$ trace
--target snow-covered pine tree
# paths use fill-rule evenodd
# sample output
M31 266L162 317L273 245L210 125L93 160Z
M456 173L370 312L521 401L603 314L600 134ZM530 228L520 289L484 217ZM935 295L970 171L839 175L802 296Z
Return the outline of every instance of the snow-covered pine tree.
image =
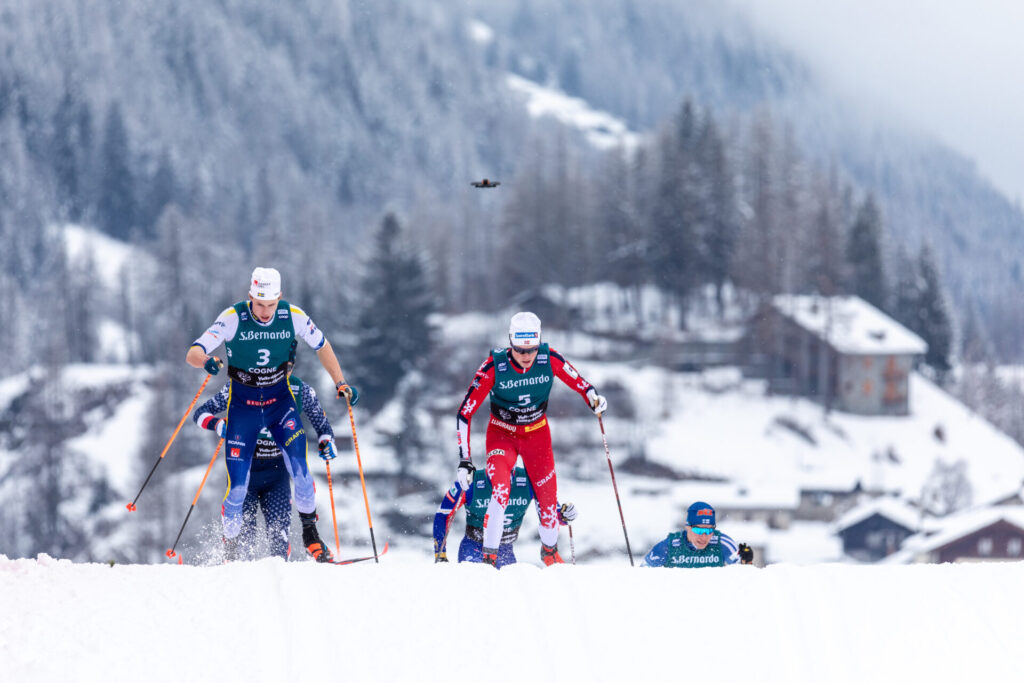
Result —
M888 298L887 282L884 269L882 250L882 217L874 196L869 194L859 208L854 222L849 231L846 248L846 260L850 270L849 291L880 309L887 310Z
M925 356L925 363L936 371L940 382L944 380L946 374L951 368L951 358L953 339L953 325L934 252L931 246L926 241L919 253L917 267L920 280L920 289L916 307L917 315L917 323L913 329L928 343L928 350Z
M116 238L127 241L131 235L137 219L137 194L136 183L132 167L130 144L121 107L116 101L108 110L100 154L100 181L97 211L99 224L108 234Z
M428 318L436 309L435 297L429 286L424 265L419 255L405 246L399 221L394 214L388 213L373 236L373 249L360 285L359 305L354 332L355 340L350 352L354 362L352 370L346 369L346 378L361 390L361 406L371 411L377 411L393 396L403 375L427 360L434 345L434 331Z

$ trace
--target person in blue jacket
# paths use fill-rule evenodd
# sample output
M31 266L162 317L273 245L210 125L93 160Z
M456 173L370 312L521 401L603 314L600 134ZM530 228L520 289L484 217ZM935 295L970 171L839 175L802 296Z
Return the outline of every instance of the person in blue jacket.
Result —
M292 513L291 496L291 480L283 454L268 430L264 429L257 436L255 453L250 467L248 488L243 504L242 527L238 537L238 559L255 559L258 545L257 522L257 508L262 510L270 554L287 560L290 555L289 533ZM306 415L318 435L318 443L321 454L335 448L333 430L314 389L290 373L294 363L294 355L290 362L288 383L300 412ZM195 411L193 418L197 425L216 432L219 418L214 417L228 408L229 386L225 385L218 393Z
M483 520L487 512L492 490L486 471L478 470L464 496L461 484L457 480L446 494L435 514L433 529L435 562L448 562L446 551L446 535L455 514L463 504L466 509L466 529L459 546L458 562L482 562ZM519 465L512 471L509 501L506 509L502 534L497 556L497 567L516 563L513 545L517 539L523 519L531 501L536 501L526 470ZM559 520L562 525L570 524L577 516L577 511L570 502L559 506Z
M221 508L225 555L230 559L238 554L238 535L241 531L243 505L249 482L249 471L259 431L266 428L284 452L293 484L293 502L301 521L303 542L307 552L319 562L332 562L332 554L317 530L316 495L313 477L307 463L306 436L297 406L287 380L287 368L292 342L299 339L312 349L335 385L339 399L344 398L349 406L355 406L359 397L357 389L347 383L332 347L323 333L303 310L282 298L281 275L275 268L256 267L251 275L248 297L223 310L203 334L192 343L185 356L186 364L215 376L225 365L225 360L211 354L224 345L230 389L227 416L216 431L224 441L228 486ZM333 457L337 454L332 449L321 452L321 457Z
M665 539L654 546L646 556L644 561L646 566L655 567L676 567L693 568L723 566L733 564L741 560L740 550L733 539L716 529L716 514L714 508L706 502L699 501L692 504L687 511L686 526L683 530L671 533Z

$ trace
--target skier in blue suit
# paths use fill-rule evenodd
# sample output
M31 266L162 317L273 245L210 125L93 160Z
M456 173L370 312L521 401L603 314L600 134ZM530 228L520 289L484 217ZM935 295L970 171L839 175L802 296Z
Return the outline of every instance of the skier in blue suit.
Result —
M459 546L458 562L482 562L483 520L487 513L492 491L491 483L485 470L477 470L464 497L461 484L456 480L444 497L435 515L433 527L435 562L448 562L446 554L446 533L458 508L464 504L466 509L466 529ZM530 503L536 499L525 468L518 466L512 472L508 506L506 508L502 534L497 556L497 567L516 563L513 544L517 540L520 528ZM558 512L560 524L564 525L574 521L578 513L571 503L560 505Z
M255 453L250 467L249 484L243 504L243 521L239 537L240 555L253 560L257 543L257 509L262 508L270 554L287 559L290 555L289 532L292 511L290 477L280 449L268 431L264 429L257 436ZM318 444L321 451L333 447L333 430L314 389L290 373L288 382L301 413L305 414L318 434ZM197 424L213 431L217 430L218 414L227 410L229 389L226 384L218 393L195 411L193 418Z
M654 546L644 559L646 566L657 567L699 568L734 564L741 559L740 551L734 539L716 529L716 514L714 508L706 502L699 501L692 504L687 511L687 525L685 529L668 535L665 539Z

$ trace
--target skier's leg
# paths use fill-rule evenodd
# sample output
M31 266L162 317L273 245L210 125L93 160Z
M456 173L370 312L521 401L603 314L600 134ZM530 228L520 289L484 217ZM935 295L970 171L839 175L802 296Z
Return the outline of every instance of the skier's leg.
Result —
M278 405L280 406L270 418L268 428L278 445L284 453L285 463L294 485L294 504L299 513L314 513L316 508L314 479L307 463L306 439L304 430L293 399L289 393Z
M222 503L223 537L232 541L238 537L242 526L243 507L248 488L250 466L255 449L257 434L261 428L261 417L258 411L246 408L243 401L235 401L233 388L227 411L228 429L228 437L226 441L225 463L228 477L228 488Z
M499 545L497 561L497 567L500 568L506 565L517 563L514 555L512 542Z
M486 467L486 471L492 487L492 492L483 523L483 548L485 552L497 553L504 526L505 510L509 501L511 478L511 472L518 456L515 440L502 428L491 424L488 429L486 440L488 456Z
M288 559L289 553L289 531L291 516L291 504L290 499L291 489L286 469L282 466L271 470L274 476L273 480L265 489L260 498L265 523L270 555Z
M520 440L520 446L523 463L533 487L539 516L539 533L541 541L544 545L551 547L557 546L559 530L557 494L557 481L549 427L545 425Z
M250 469L250 479L243 505L242 516L242 526L238 537L238 541L240 557L247 559L254 559L258 527L257 516L257 511L260 499L258 482Z
M458 562L469 562L478 563L482 562L482 545L480 542L471 540L468 536L464 536L460 542L458 558Z

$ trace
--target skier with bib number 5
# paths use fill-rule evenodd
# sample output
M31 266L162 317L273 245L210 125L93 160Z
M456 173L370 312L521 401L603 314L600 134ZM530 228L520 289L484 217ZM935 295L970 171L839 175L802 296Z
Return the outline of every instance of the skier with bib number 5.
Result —
M239 553L238 538L243 523L243 508L249 481L250 467L260 431L265 427L284 452L286 465L294 483L294 503L302 524L303 542L308 553L318 562L332 562L332 554L318 533L314 482L306 460L306 439L296 402L289 388L287 375L292 341L299 338L316 352L320 362L335 384L338 398L345 397L352 406L358 401L358 391L346 383L335 353L323 333L303 310L282 300L281 277L277 269L258 267L252 273L248 298L224 310L213 323L189 348L185 360L190 365L216 375L225 362L211 354L223 343L226 349L230 390L226 420L218 424L217 434L226 440L225 458L228 475L228 489L222 505L223 534L226 559L236 559ZM337 456L333 449L320 454L326 460Z
M479 368L458 412L457 435L460 461L457 471L457 479L463 491L470 488L475 470L470 445L470 429L472 417L484 400L489 397L491 413L485 438L486 472L493 490L483 519L482 556L484 562L496 567L510 491L511 475L517 457L521 457L536 499L540 516L541 560L548 566L564 562L558 552L559 514L554 456L546 411L554 376L581 395L595 414L600 415L607 409L607 401L556 351L541 341L541 320L531 312L518 312L510 320L508 347L494 349Z

